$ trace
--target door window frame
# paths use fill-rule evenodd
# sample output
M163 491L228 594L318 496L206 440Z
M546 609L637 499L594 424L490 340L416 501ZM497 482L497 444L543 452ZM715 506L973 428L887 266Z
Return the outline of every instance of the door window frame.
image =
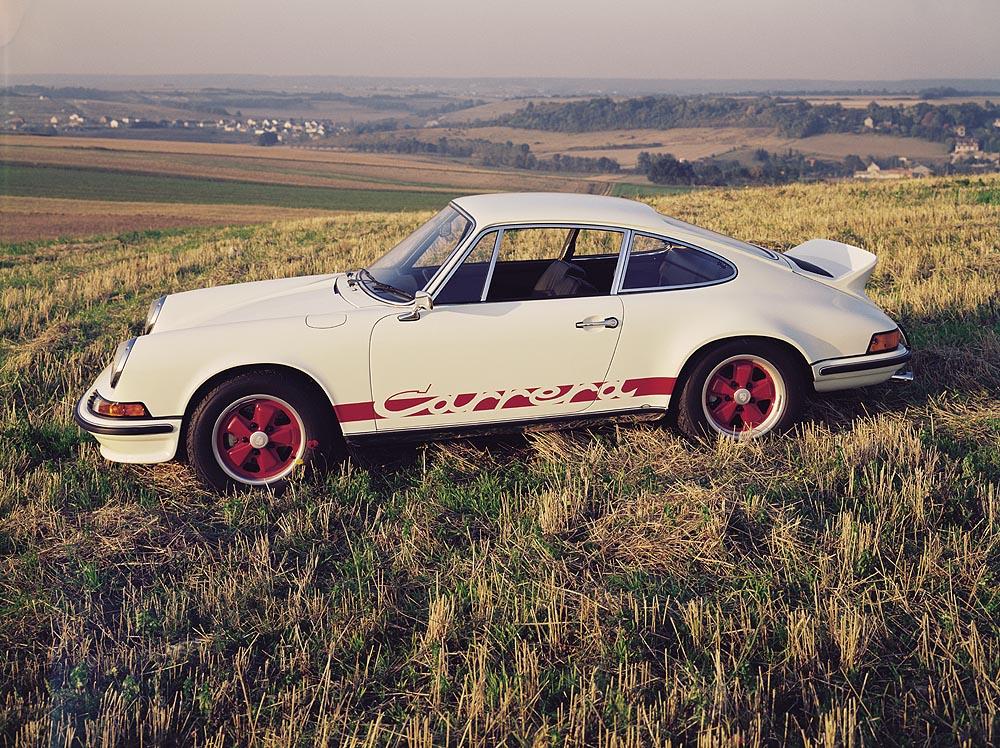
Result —
M527 229L603 230L622 235L610 291L593 298L617 295L624 273L624 269L634 230L619 226L573 222L546 222L544 223L510 223L489 225L480 230L466 247L456 252L457 260L438 278L432 279L427 288L432 297L436 297L476 247L481 238L493 231L497 232L489 267L480 298L478 302L464 302L467 304L508 303L512 302L499 300L488 301L487 298L505 231ZM517 301L558 301L557 297L543 299L523 299ZM460 306L463 304L446 304L445 306Z

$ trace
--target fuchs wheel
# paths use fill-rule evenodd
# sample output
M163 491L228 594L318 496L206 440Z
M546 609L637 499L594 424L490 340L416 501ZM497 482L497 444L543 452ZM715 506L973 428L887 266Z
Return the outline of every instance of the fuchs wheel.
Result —
M790 353L780 346L760 341L735 340L724 344L702 356L694 365L681 390L677 421L682 431L693 437L721 435L728 438L741 439L755 438L776 430L784 430L793 423L801 407L803 387L800 365Z
M282 399L269 395L258 393L239 399L220 414L213 428L212 448L216 460L225 473L234 480L249 485L265 485L285 477L291 472L302 457L307 441L302 419L294 407Z
M206 484L218 491L255 487L281 491L295 472L317 463L324 463L339 453L340 438L332 424L332 410L325 397L310 384L276 371L260 370L240 374L218 385L206 394L193 411L187 430L187 450L192 466Z

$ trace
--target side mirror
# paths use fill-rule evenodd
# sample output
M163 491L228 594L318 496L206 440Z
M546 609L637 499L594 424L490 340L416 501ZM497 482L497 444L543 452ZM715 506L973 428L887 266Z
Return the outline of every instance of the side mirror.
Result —
M434 305L432 297L424 291L417 291L414 296L412 311L399 315L398 318L401 321L415 321L420 319L422 313L428 311L432 310Z

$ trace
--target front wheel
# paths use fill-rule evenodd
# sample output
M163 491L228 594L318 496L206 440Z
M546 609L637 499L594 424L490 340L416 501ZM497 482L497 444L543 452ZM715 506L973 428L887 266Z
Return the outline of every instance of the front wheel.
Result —
M764 342L734 340L720 346L703 355L694 365L683 386L677 413L678 428L691 437L720 436L735 439L755 438L773 431L784 431L795 421L801 408L803 389L800 367L792 354L780 346Z
M339 440L332 423L332 412L324 396L306 383L276 372L261 370L237 375L209 391L193 411L187 431L186 447L192 467L208 486L219 492L242 488L265 488L282 491L292 475L315 464L324 462L334 454Z

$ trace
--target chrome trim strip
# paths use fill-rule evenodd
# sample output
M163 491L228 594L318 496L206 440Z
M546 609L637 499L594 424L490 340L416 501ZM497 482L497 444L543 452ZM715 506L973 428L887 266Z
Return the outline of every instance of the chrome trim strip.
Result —
M866 360L862 359L847 363L825 366L819 370L819 376L827 376L836 374L883 369L895 366L899 367L911 360L913 351L907 350L903 353L889 358L873 360Z
M167 295L162 295L151 303L144 326L143 335L149 334L153 330L164 305Z
M495 239L489 267L481 295L480 302L486 302L488 293L494 272L498 257L499 249L501 245L504 233L504 228L499 228Z
M619 293L624 277L633 236L635 235L635 231L631 229L626 229L622 241L619 251L619 255L612 281L611 295L616 295Z
M126 365L132 349L137 340L137 337L133 337L118 346L112 366L112 371L109 385L113 390L120 379Z

